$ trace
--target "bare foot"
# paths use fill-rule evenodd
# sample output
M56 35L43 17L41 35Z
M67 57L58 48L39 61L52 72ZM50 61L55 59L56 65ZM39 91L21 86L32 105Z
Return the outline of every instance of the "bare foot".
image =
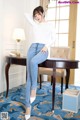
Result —
M31 109L32 108L28 107L26 109L26 114L25 112L26 115L30 115Z
M36 97L36 90L34 89L32 90L31 91L31 97Z
M36 90L34 89L32 90L31 91L30 102L31 103L33 103L35 101L36 97Z

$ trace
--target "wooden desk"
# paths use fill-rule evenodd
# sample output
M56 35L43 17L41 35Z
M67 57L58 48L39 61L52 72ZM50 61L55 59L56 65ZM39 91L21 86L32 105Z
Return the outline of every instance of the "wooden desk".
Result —
M74 69L78 68L78 65L79 61L77 60L70 60L56 59L47 59L46 61L40 64L39 63L39 67L52 68L53 68L53 77L52 92L52 110L54 110L54 106L55 96L55 89L56 77L54 73L55 72L57 71L55 70L60 68L61 69L66 69L66 88L68 88L69 79L70 73L70 69ZM26 66L26 58L20 58L7 56L6 59L6 63L7 63L5 68L6 82L7 91L6 92L6 97L8 97L9 85L9 69L12 63L13 64Z

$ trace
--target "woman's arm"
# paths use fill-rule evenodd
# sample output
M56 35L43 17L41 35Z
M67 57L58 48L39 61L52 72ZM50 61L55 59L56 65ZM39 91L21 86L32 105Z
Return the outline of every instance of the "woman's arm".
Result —
M44 52L46 52L51 45L55 45L56 37L56 33L53 25L51 23L51 29L50 27L51 31L50 36L51 38L47 44L45 44L45 45L42 49L41 51Z
M50 42L45 45L47 48L50 47L50 46L55 44L56 38L56 32L53 25L51 27L51 40L49 41Z
M36 25L35 21L33 19L32 15L31 15L27 13L24 14L27 20L30 24L34 26L35 25Z

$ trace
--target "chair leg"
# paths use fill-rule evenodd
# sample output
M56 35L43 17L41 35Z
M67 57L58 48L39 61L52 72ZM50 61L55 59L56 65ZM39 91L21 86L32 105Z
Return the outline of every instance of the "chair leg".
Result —
M42 86L42 81L41 76L40 74L40 90Z
M63 77L61 77L61 95L63 92Z

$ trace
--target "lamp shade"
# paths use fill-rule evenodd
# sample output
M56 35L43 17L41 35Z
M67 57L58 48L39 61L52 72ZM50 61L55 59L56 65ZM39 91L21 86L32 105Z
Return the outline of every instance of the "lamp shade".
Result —
M25 40L25 36L24 29L20 28L16 28L13 33L13 39L19 41Z

